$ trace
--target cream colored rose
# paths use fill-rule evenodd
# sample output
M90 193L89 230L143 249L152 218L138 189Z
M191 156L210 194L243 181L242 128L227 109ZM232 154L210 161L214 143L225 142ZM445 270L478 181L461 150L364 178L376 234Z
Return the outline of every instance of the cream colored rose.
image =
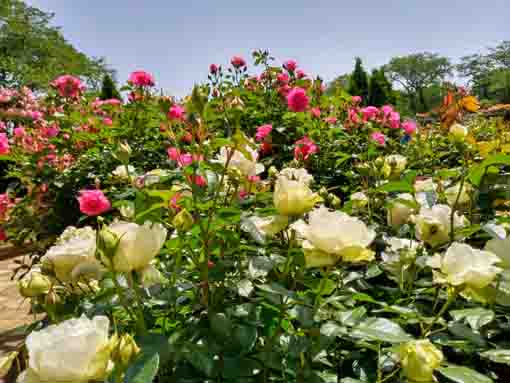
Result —
M407 165L407 158L401 155L396 154L385 157L384 162L382 169L382 173L384 177L389 178L394 178L399 176L405 169Z
M116 271L127 272L134 270L140 270L147 266L156 255L158 254L166 240L167 230L160 224L154 224L147 222L143 225L120 221L110 224L106 230L111 233L118 242L113 258L113 267ZM109 259L104 259L105 264L109 265Z
M97 316L90 320L84 314L81 318L68 320L56 325L52 325L39 331L32 332L25 340L29 358L28 369L18 378L17 383L46 382L86 383L92 380L102 381L107 377L110 360L110 347L108 335L109 319L104 316Z
M510 236L504 239L492 239L487 242L485 246L485 250L491 252L500 258L501 262L500 261L500 266L505 269L510 269Z
M276 215L274 216L261 217L253 216L242 219L241 228L252 235L252 237L262 243L265 237L271 238L283 230L288 226L289 220L287 216Z
M444 244L449 241L451 228L451 208L447 205L442 205L438 204L433 206L432 208L422 208L419 213L419 215L415 217L416 231L417 238L430 245L433 247ZM456 212L454 213L453 230L463 227L467 224L467 220Z
M399 355L403 374L410 382L417 383L431 383L435 381L433 375L435 369L439 368L444 358L443 353L428 340L425 339L407 342L399 346Z
M431 267L440 271L434 274L436 283L447 283L453 286L459 286L463 285L477 289L485 287L491 283L494 279L502 270L494 265L501 262L501 259L492 252L473 249L470 245L454 242L448 249L444 255L438 254L428 259L427 264Z
M308 225L303 221L299 221L291 226L303 240L302 244L305 255L305 260L307 267L313 267L333 265L342 260L346 262L358 262L369 261L374 258L374 253L367 248L375 238L376 232L370 229L359 219L337 211L330 211L324 207L320 207L309 213Z
M451 137L456 140L462 141L468 134L469 133L468 128L460 124L456 123L450 127L449 132Z
M306 169L302 168L297 169L295 168L284 168L279 172L278 177L282 177L286 178L290 180L298 181L305 184L309 186L313 181L313 176L308 173Z
M133 166L129 165L127 167L124 165L120 165L116 167L116 168L112 173L114 176L120 179L125 179L132 178L135 176L136 170Z
M471 201L471 197L474 190L472 186L468 183L464 183L458 201L458 205L468 205ZM456 200L459 193L460 187L460 183L458 183L450 187L445 190L445 196L447 200L449 206L453 206Z
M96 247L96 232L89 226L78 229L74 227L67 227L55 244L46 253L42 260L43 265L50 267L54 272L58 280L64 282L71 282L73 270L80 264L86 263L99 264L95 257Z
M387 219L388 225L393 226L398 226L408 223L409 219L414 212L414 209L411 204L405 204L404 202L400 202L397 200L402 200L407 201L414 202L414 198L411 194L405 193L396 195L396 201L394 201L388 209L387 214Z
M236 170L242 175L246 177L253 176L257 175L264 171L264 165L257 162L258 158L258 152L254 149L253 149L247 144L244 149L248 152L249 156L245 156L241 151L234 151L229 162L228 159L230 153L232 149L224 147L220 149L220 152L218 158L219 162L226 166L228 160L228 167L230 169Z
M352 207L357 210L361 210L367 206L369 201L367 196L365 193L361 192L357 192L352 194L351 193L350 200L352 203Z
M315 193L305 184L301 182L287 179L286 177L279 177L276 182L273 197L274 204L280 215L289 216L299 216L311 210L315 204L321 201L322 199L319 195Z

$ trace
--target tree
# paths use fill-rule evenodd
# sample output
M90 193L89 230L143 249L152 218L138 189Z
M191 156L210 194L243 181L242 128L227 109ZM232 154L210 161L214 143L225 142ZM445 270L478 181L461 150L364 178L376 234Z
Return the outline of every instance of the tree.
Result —
M62 74L69 74L78 76L85 80L90 88L98 89L104 74L110 73L103 58L90 58L77 50L64 38L59 28L50 26L53 15L27 5L22 0L0 0L0 86L27 86L35 90L45 90L53 79Z
M357 95L362 97L364 105L368 102L369 89L368 82L368 78L367 74L363 68L361 59L357 56L354 70L350 78L349 87L348 92L352 95Z
M394 103L394 99L393 92L391 84L386 77L383 69L373 69L369 82L369 93L368 104L379 107L385 105Z
M331 95L335 94L336 92L340 90L347 91L349 87L350 79L350 74L342 74L334 79L328 86L326 92L326 94Z
M104 74L101 89L100 99L102 100L113 99L121 99L121 96L112 77L108 74Z
M426 88L444 81L446 77L452 73L453 67L448 58L440 56L433 53L425 52L405 56L392 58L388 64L384 67L386 72L393 83L397 83L403 87L410 98L411 104L411 109L413 112L429 110L429 106L425 97L425 90Z

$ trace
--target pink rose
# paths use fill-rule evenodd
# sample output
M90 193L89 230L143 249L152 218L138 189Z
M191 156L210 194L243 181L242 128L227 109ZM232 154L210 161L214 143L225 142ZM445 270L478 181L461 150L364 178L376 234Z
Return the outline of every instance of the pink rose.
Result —
M283 66L286 70L290 72L294 72L296 70L297 66L297 62L294 60L291 59L284 62Z
M106 117L103 119L103 123L108 126L111 126L113 123L112 119L108 117Z
M289 82L289 75L286 73L279 73L277 76L277 81L283 84L285 84Z
M309 98L306 94L306 92L303 88L297 87L291 89L287 96L287 101L288 107L291 111L296 112L301 112L305 111L308 106Z
M57 136L59 132L59 130L58 126L54 125L50 125L52 126L42 128L41 132L45 137L52 138Z
M111 209L111 204L102 191L98 190L81 190L78 199L81 212L89 216L97 216Z
M307 76L305 72L302 70L298 70L297 69L296 74L297 79L301 79L306 77Z
M348 110L348 117L351 122L355 124L361 123L360 122L360 118L357 109L352 108Z
M397 112L391 112L389 116L389 123L391 128L394 129L398 129L400 126L400 114Z
M411 120L406 120L406 121L402 123L402 128L405 132L407 135L411 135L415 133L417 129L417 127L416 122L415 122Z
M182 106L176 104L171 107L170 108L168 113L167 116L170 120L180 120L180 121L184 120L185 110Z
M25 128L23 127L16 127L13 132L15 137L23 137L25 134Z
M369 106L362 109L361 108L361 112L363 116L363 120L365 121L374 120L377 115L379 111L377 107L373 106Z
M231 64L236 68L245 67L246 65L246 61L240 56L233 56L231 60Z
M263 125L257 128L256 136L256 140L260 142L264 140L267 135L269 135L272 130L272 125L270 124L265 124L267 125Z
M358 104L362 102L362 97L360 96L352 96L352 101L354 104Z
M297 160L307 160L310 156L318 151L318 147L311 139L305 136L300 140L296 141L294 151L294 158Z
M144 71L133 71L129 77L129 78L128 82L135 86L140 87L150 87L155 85L154 79L152 75Z
M76 98L85 90L85 86L84 86L79 78L69 75L61 75L50 84L56 89L61 97L72 98Z
M285 84L278 88L278 93L283 97L287 97L291 89L289 85Z
M312 116L316 118L320 118L321 114L321 112L320 108L316 107L312 108L311 108L310 112Z
M393 111L393 109L391 105L384 105L381 109L383 113L384 117L388 117Z
M371 134L371 139L380 145L385 145L386 138L385 135L380 132L375 132Z
M10 151L10 149L7 135L5 134L7 133L0 133L0 154L4 155L9 153Z
M219 67L216 64L212 63L214 64L210 64L209 68L209 72L212 74L216 74L218 71Z
M337 118L333 116L329 117L327 117L323 120L327 123L332 125L337 123Z
M195 185L200 187L204 187L207 185L207 181L203 176L199 175L193 175L188 177L189 182L190 182Z

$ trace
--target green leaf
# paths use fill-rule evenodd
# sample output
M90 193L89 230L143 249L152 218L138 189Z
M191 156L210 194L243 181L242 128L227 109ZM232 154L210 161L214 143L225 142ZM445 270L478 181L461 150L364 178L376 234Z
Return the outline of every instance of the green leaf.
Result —
M466 321L473 330L478 330L485 325L491 322L495 317L495 313L491 310L480 308L473 308L475 309L454 310L449 312L455 321L467 320Z
M390 320L383 318L373 318L368 319L352 329L351 336L358 338L382 342L397 343L409 341L413 339L410 335L405 332L398 324Z
M251 351L255 344L257 339L257 331L256 327L247 325L239 325L234 328L232 336L236 342L240 347L241 353L247 353Z
M403 181L395 181L393 182L389 182L380 186L376 189L376 191L381 192L405 192L412 193L413 191L413 185L407 182Z
M211 328L214 334L218 336L221 339L227 340L231 335L232 328L232 324L229 318L223 313L216 313L211 316L210 321Z
M510 350L506 349L498 349L494 350L491 350L481 353L481 357L491 360L492 362L505 364L510 365Z
M493 383L493 380L486 376L481 374L476 371L466 367L450 365L447 367L440 367L437 371L447 378L457 383Z
M216 364L212 353L208 352L207 347L194 346L186 353L186 357L189 362L197 369L203 373L207 376L211 377L217 374L215 370Z
M479 186L485 173L487 168L491 166L500 165L510 165L510 156L502 154L497 154L490 157L485 160L479 165L473 168L468 174L468 178L474 186Z
M257 361L251 359L234 356L235 357L225 357L224 362L224 367L222 370L222 374L224 377L229 379L241 377L247 377L256 375L256 373L262 369L262 365Z
M152 382L157 374L159 366L159 356L157 353L147 354L142 353L140 357L136 359L134 363L127 369L125 377L125 383L145 383Z

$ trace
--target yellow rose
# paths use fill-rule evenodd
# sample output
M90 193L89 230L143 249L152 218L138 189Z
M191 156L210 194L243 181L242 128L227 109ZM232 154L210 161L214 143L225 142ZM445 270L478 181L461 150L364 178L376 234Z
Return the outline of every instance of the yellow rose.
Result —
M433 372L439 367L444 358L443 353L428 340L418 340L404 343L399 347L399 353L403 374L410 382L417 383L430 383L434 381Z
M319 195L313 192L305 183L289 179L285 177L279 177L276 182L273 197L274 205L280 214L286 216L299 216L311 210L315 204L321 201L322 199Z

